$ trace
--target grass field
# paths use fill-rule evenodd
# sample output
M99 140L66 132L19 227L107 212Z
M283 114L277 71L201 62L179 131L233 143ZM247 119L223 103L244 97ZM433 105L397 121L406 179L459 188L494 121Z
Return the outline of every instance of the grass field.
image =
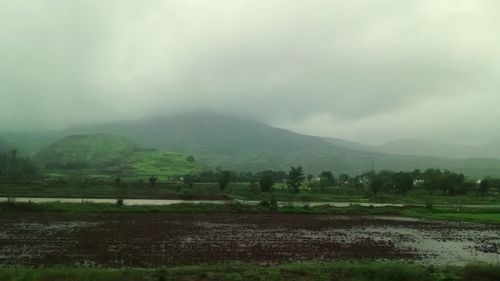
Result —
M204 266L189 266L155 269L109 269L87 268L68 268L60 267L35 269L19 267L0 269L0 280L9 281L19 280L28 281L43 281L54 280L77 281L95 281L99 280L118 281L133 281L200 280L225 280L229 281L244 280L267 280L271 281L292 280L319 280L393 281L419 280L424 281L495 281L500 280L500 266L490 265L470 265L462 267L433 268L410 264L383 262L330 262L324 263L307 262L278 265L280 266L265 266L234 264L228 264Z

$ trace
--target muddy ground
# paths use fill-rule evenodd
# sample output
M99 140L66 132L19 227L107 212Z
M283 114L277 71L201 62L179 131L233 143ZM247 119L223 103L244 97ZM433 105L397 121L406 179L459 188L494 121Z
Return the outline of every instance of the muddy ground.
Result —
M165 265L179 265L236 261L256 263L274 263L303 260L357 260L362 259L407 260L436 265L452 264L456 265L477 261L496 263L500 262L500 225L418 220L386 217L349 217L316 215L258 214L245 215L234 214L77 214L10 213L0 215L0 265L79 265L153 267Z

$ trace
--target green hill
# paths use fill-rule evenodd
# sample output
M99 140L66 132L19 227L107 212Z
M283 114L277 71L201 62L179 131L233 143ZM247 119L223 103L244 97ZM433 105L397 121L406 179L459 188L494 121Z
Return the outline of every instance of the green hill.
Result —
M121 122L75 128L62 133L111 133L124 136L143 146L184 153L192 154L209 168L219 167L241 171L257 171L267 169L279 169L286 170L295 165L302 165L307 173L318 173L324 170L332 170L336 173L346 172L350 174L355 174L373 169L408 170L433 168L448 169L466 174L467 176L481 178L485 176L500 176L500 160L490 159L457 159L404 155L394 155L373 151L362 145L337 139L327 139L299 134L294 132L269 126L261 123L205 112L198 112L189 114L137 121Z
M88 135L75 135L66 137L50 145L38 153L35 158L36 162L47 171L67 173L96 174L107 174L112 175L121 174L126 177L147 176L171 176L200 171L201 165L196 162L190 162L186 160L186 155L175 153L165 153L157 151L154 149L146 149L130 141L123 137L107 134L92 134Z
M10 148L14 147L17 149L19 154L23 156L32 158L40 151L52 143L65 136L60 134L60 132L56 131L35 131L33 132L27 132L5 133L0 134L0 143L3 142L8 144Z
M0 153L6 152L7 151L13 148L12 145L4 141L0 140Z
M267 151L294 151L327 148L331 145L322 138L299 134L288 130L276 128L262 123L201 111L193 113L138 121L129 121L74 128L65 132L65 134L98 133L110 133L123 136L143 146L172 151L215 150L240 150L251 149Z

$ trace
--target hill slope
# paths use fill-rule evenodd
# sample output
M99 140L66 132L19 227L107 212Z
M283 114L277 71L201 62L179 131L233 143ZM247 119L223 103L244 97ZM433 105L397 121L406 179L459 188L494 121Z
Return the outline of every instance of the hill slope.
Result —
M4 141L0 140L0 153L6 152L7 151L13 148L10 144Z
M268 151L294 151L326 148L330 146L323 138L299 134L283 129L276 128L257 122L205 112L195 112L195 113L131 122L119 122L93 126L73 128L66 133L110 133L123 136L141 145L164 150L182 151L205 150L231 150L252 149Z
M278 169L287 170L291 166L302 165L308 173L318 173L323 170L332 170L336 173L346 172L352 174L367 171L373 168L377 169L406 170L431 168L450 169L458 172L462 172L471 177L500 176L500 161L489 159L471 159L467 160L403 155L394 155L371 151L367 146L335 139L325 139L318 137L308 136L250 121L203 112L132 122L120 122L101 125L73 128L65 133L95 133L104 132L122 135L143 146L192 154L209 168L219 167L242 171L255 171L267 169Z
M107 134L93 134L89 135L75 135L66 137L50 145L38 153L34 160L47 170L79 172L86 174L92 173L103 174L123 174L126 176L148 176L152 175L163 176L179 175L199 171L201 168L200 164L187 161L185 155L173 153L165 153L159 152L153 149L145 149L123 137Z
M373 147L373 150L385 153L394 154L402 154L411 155L428 156L452 158L500 158L500 140L482 145L467 145L444 143L423 140L407 139L399 140L389 142L377 147Z
M59 132L53 131L38 131L34 132L28 132L6 133L0 134L0 141L8 144L10 148L16 148L20 155L32 158L41 150L62 137Z

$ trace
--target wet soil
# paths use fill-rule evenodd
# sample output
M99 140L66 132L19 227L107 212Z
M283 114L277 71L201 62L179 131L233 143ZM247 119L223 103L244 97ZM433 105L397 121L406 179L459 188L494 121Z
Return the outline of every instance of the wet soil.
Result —
M305 260L397 260L414 261L426 264L458 264L478 261L495 263L500 260L500 225L418 220L389 217L351 217L316 215L264 214L124 214L10 213L0 215L0 265L71 265L155 267L165 265L180 265L237 261L263 264Z

